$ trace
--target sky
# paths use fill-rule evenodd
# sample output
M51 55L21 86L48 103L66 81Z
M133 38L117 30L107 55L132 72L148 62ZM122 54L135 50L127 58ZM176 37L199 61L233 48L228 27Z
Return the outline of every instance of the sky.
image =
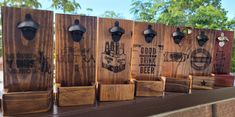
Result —
M132 19L133 17L132 13L131 15L129 9L130 9L131 3L132 0L75 0L79 2L82 8L77 11L78 15L80 13L85 13L94 16L99 16L105 12L105 11L109 10L109 11L111 10L121 14L123 18L128 19ZM227 16L230 18L230 19L235 17L235 0L222 0L222 5L228 12ZM45 9L54 10L50 8L50 4L52 4L48 1L51 1L52 0L39 0L43 7L40 9ZM88 8L92 8L93 10L94 11L89 13L85 10ZM54 11L58 13L63 13L62 11L58 10ZM4 1L2 0L0 0L0 1Z
M110 10L117 12L115 13L119 13L126 19L132 19L133 17L132 13L131 15L129 9L130 9L131 3L132 0L75 0L78 1L80 3L81 7L81 9L77 11L78 15L80 13L87 13L90 15L95 16L99 16L105 12L105 11ZM230 18L230 19L235 17L235 0L222 0L222 5L228 12L227 16ZM49 2L45 3L45 0L39 0L42 4L43 2L42 6L44 6L43 9L51 7ZM94 11L89 13L85 10L88 8L92 8L93 10ZM63 12L58 10L54 12Z

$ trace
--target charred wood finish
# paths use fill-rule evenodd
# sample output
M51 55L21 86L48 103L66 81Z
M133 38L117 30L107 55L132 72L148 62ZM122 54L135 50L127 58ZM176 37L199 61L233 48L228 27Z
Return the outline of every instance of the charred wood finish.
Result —
M97 18L95 17L72 15L56 14L56 79L57 83L61 83L61 86L69 86L67 87L76 86L86 86L90 85L95 82L95 72L96 46L97 34L96 36L97 26ZM79 20L79 26L85 27L86 31L83 30L83 35L80 41L76 40L73 40L73 38L71 32L69 32L69 28L75 24L74 23Z
M232 31L217 31L216 34L214 51L213 68L213 73L218 74L229 74L230 72L231 60L232 56L232 52L234 32ZM221 33L224 33L224 37L225 35L228 39L228 41L226 41L226 40L222 42L218 40L218 37L221 37ZM224 43L224 44L221 48L219 44L220 43Z
M98 21L98 38L97 57L97 80L99 83L110 84L121 84L125 83L130 80L130 76L131 56L132 34L132 32L133 22L128 20L121 20L109 19L99 18ZM119 27L126 31L122 34L122 35L120 40L116 42L117 41L113 41L112 34L110 30L114 25L117 20L119 23Z
M213 68L214 43L215 43L216 39L216 31L212 30L205 30L193 29L192 36L191 40L192 38L191 48L190 63L191 67L190 68L190 74L194 76L210 76L212 72ZM202 34L207 37L204 37L204 38L203 44L198 44L201 43L198 39L198 36ZM206 41L204 40L209 39Z
M189 56L191 52L192 37L193 38L192 34L188 35L184 35L184 37L178 44L176 43L175 42L172 36L172 35L175 31L180 29L181 31L185 29L183 27L179 27L177 30L178 27L170 26L165 26L164 37L163 35L164 41L164 55L163 61L161 65L162 66L161 75L166 77L173 78L183 78L188 77L190 70L191 67L190 64Z
M137 22L135 22L134 25L132 53L132 61L131 59L132 64L131 77L137 80L160 80L159 78L161 71L161 63L163 59L163 52L164 46L163 48L164 40L164 28L165 26L161 24L152 24ZM152 26L152 30L157 32L151 42L146 41L144 33L145 30L149 28L148 24Z
M3 45L4 51L3 55L4 59L4 87L6 91L11 92L34 91L38 91L47 90L52 88L52 83L53 79L52 75L53 69L52 59L53 49L53 32L52 34L53 26L53 12L49 11L44 11L28 9L13 8L7 7L2 7L3 39ZM27 18L29 14L34 22L38 23L38 29L35 33L35 37L31 38L34 35L23 36L23 33L28 33L28 28L23 30L27 32L22 32L22 30L16 27L20 24L19 23L25 20L25 16ZM26 39L26 37L29 38L31 39Z
M186 78L166 78L166 82L165 91L168 92L174 92L187 93L191 93L192 83L192 78L190 77Z
M215 86L224 87L233 87L234 86L234 82L235 76L228 74L216 74L215 77Z

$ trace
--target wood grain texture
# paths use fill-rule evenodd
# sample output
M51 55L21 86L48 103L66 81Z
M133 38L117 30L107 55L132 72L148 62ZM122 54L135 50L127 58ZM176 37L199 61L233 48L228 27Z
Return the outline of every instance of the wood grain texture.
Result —
M192 83L192 78L188 77L190 78L177 78L179 79L173 78L166 78L166 82L165 89L166 92L172 92L187 93L191 93Z
M44 112L48 111L51 109L52 105L52 101L53 97L52 94L52 90L48 91L41 91L25 92L9 93L3 94L3 114L6 115L14 115L31 113Z
M214 48L216 37L216 32L215 30L211 30L201 29L202 30L197 29L193 29L192 32L192 39L191 37L192 42L191 47L190 62L189 64L191 65L190 70L190 75L197 76L210 76L212 72L213 68L213 62ZM206 36L208 36L208 40L201 48L199 45L196 37L200 34L201 31L204 31Z
M215 77L215 86L229 87L233 87L234 86L234 82L235 76L227 74L216 74Z
M86 16L70 15L60 14L56 14L56 82L60 84L63 80L63 85L66 86L86 86L90 85L95 82L95 62L96 56L97 26L97 18L95 17ZM82 26L83 25L86 29L86 32L85 32L81 41L77 42L73 41L70 33L68 30L69 27L74 24L74 22L77 18Z
M134 98L134 92L135 88L134 84L100 84L99 87L99 100L102 101L118 101L133 100Z
M94 104L95 102L95 86L81 86L77 87L73 86L74 87L59 87L58 90L58 96L59 96L58 98L59 106L72 106L83 105Z
M213 76L192 76L193 82L192 89L202 90L206 90L213 89L215 84L215 77Z
M131 77L137 80L159 80L159 78L161 71L161 63L163 59L163 53L164 35L164 31L165 25L161 24L151 24L139 22L135 22L134 25L133 34L132 39L133 37L132 55L131 66ZM153 30L157 32L157 35L153 38L152 42L149 43L145 41L144 32L144 31L148 29L148 25L151 25Z
M213 73L216 74L229 74L230 72L231 62L232 56L232 52L234 37L234 32L232 31L216 31L216 38L214 50L213 67ZM229 41L226 41L224 46L222 47L219 46L218 36L219 37L221 37L221 33L224 33L224 36L228 38Z
M34 91L39 91L51 89L52 87L53 75L52 77L53 66L52 62L53 46L53 32L52 34L53 26L53 12L49 11L36 10L5 7L2 7L2 18L3 44L4 72L4 87L6 91L11 92ZM39 28L34 39L30 41L26 40L23 36L21 32L17 27L18 23L25 20L25 14L31 14L33 20L39 24Z
M133 22L129 20L109 19L99 18L98 21L98 34L97 55L97 81L104 84L121 84L126 82L131 79L130 78L131 54L132 36L132 32ZM120 27L122 27L125 31L121 38L119 42L114 42L112 39L111 33L109 31L114 25L116 21L119 21Z
M139 80L141 81L136 81L136 96L164 96L165 84L165 78L164 78L160 81L147 81Z
M167 26L163 29L165 29L164 36L164 56L162 64L162 70L161 75L166 77L175 78L184 78L188 77L190 70L190 63L189 56L191 52L192 36L193 35L189 35L185 36L183 40L178 44L174 43L174 41L172 37L172 33L175 32L177 27L171 26ZM181 31L185 28L181 27L181 28L179 27L181 30Z

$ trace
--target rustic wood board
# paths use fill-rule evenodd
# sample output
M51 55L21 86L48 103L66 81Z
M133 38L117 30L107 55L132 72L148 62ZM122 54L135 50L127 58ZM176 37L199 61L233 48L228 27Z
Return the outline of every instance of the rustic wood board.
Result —
M101 83L110 84L120 84L127 82L130 78L131 55L132 36L132 32L133 22L129 20L109 19L99 18L98 21L98 34L97 55L97 81ZM121 38L119 42L114 42L112 39L111 34L109 31L114 25L116 21L119 21L120 27L122 27L125 31Z
M132 55L131 66L131 77L137 80L159 80L159 78L161 71L161 63L163 58L163 54L164 34L164 29L165 25L161 24L152 24L137 22L135 22L134 25L133 34L132 39L133 37ZM153 30L157 32L157 35L153 38L152 42L148 43L145 41L144 32L147 28L148 30L148 25L151 25Z
M192 35L188 35L184 37L182 41L178 44L174 43L174 41L172 37L172 33L175 32L177 27L171 26L167 26L163 29L165 29L164 36L164 52L162 66L162 70L161 75L166 77L175 78L187 78L189 74L190 70L190 60L188 59L191 51L192 37ZM181 31L185 28L181 27L181 28L179 27L181 30Z
M234 82L235 76L227 74L215 74L215 86L229 87L233 87L234 86Z
M134 93L135 87L134 89L135 85L133 84L100 84L99 87L99 100L102 101L118 101L133 100L134 98Z
M166 78L165 91L168 92L172 92L187 93L191 93L192 82L192 78L177 78L179 79L173 78Z
M95 62L96 56L97 26L97 18L95 17L86 16L70 15L60 14L56 14L56 79L57 83L62 83L63 80L63 86L86 86L90 85L95 82ZM84 34L82 39L78 42L73 41L70 33L68 30L69 27L74 24L75 19L79 20L80 24L84 26L86 28L86 32Z
M4 74L4 87L6 91L11 92L32 91L47 90L52 88L52 84L53 78L52 74L53 70L52 58L53 52L53 12L47 11L18 8L2 7L2 16L3 44ZM17 28L17 24L25 20L25 14L31 14L33 20L39 24L39 28L34 39L30 41L26 40L21 33L20 29Z
M31 113L44 112L48 111L51 109L52 105L52 101L53 97L52 94L52 90L48 91L42 91L24 92L9 93L3 94L3 114L6 115L14 115Z
M192 87L193 89L202 90L206 90L213 89L215 84L215 77L213 76L192 76L193 82Z
M192 32L192 36L191 41L192 39L192 44L189 46L193 47L191 48L191 52L190 57L189 56L190 61L189 65L191 66L190 69L190 74L194 76L210 76L212 72L213 68L213 62L214 48L216 37L216 31L212 30L200 29L202 30L197 29L193 29ZM196 37L200 34L201 30L202 32L203 30L208 37L209 39L201 48L199 45Z
M234 32L232 31L217 31L216 36L216 38L214 50L213 69L213 73L216 74L229 74L230 72L231 66L232 52L234 37ZM225 42L224 46L222 47L219 46L218 36L219 37L221 37L221 33L223 32L225 37L227 37L229 41Z
M165 84L165 79L161 81L147 81L139 80L141 81L136 81L136 96L164 96Z
M95 86L77 86L79 87L74 86L72 87L59 87L58 90L58 97L59 95L58 100L59 106L70 106L85 105L94 104L95 102L95 90L96 90Z

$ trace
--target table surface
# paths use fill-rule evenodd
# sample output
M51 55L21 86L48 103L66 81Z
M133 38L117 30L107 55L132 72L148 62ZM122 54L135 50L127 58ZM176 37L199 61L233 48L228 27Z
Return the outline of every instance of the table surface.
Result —
M103 116L112 117L139 117L155 115L166 113L182 109L185 109L197 106L207 105L220 102L221 101L227 100L235 98L235 87L232 87L228 88L222 88L211 90L207 90L201 91L193 90L193 94L173 93L166 93L164 97L138 97L134 100L130 101L110 102L97 102L96 104L87 106L65 107L57 107L55 103L52 110L48 112L42 113L31 114L25 115L20 115L23 117L67 117L65 116L71 117L75 117L79 116L86 117L105 117Z

